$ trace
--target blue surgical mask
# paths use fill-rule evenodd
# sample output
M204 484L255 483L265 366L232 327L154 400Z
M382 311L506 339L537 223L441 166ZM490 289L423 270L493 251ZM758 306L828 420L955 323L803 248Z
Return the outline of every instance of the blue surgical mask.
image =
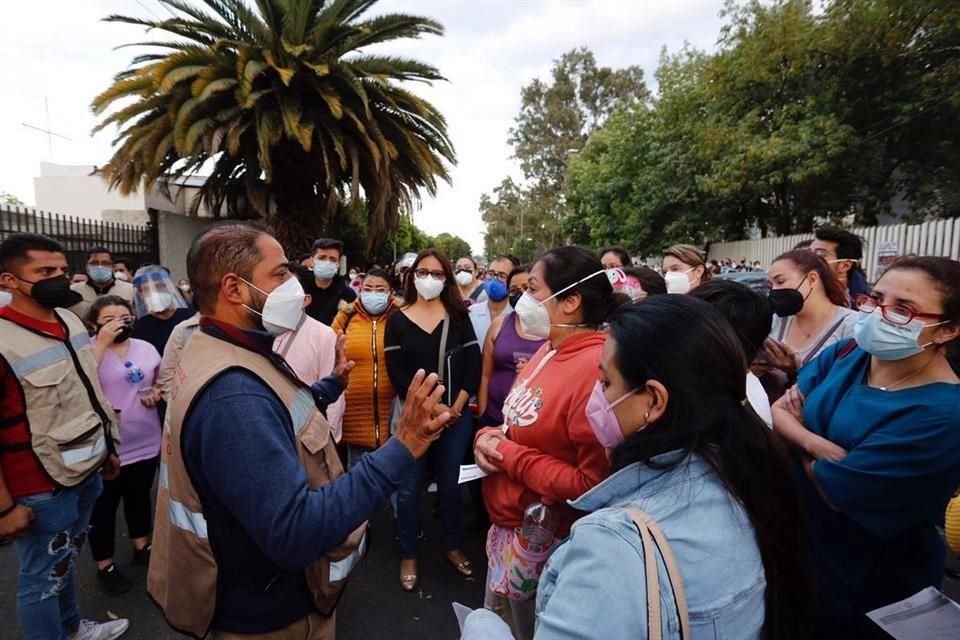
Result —
M385 292L366 291L362 291L360 295L362 305L366 311L372 315L379 315L385 311L389 303L389 293Z
M486 291L490 299L495 302L500 302L507 298L509 291L505 283L498 278L494 278L486 282Z
M339 264L325 260L315 260L313 270L314 274L318 279L325 280L331 280L336 276L339 270Z
M870 313L860 312L855 325L855 341L860 348L879 360L888 361L893 361L905 359L923 352L932 342L923 345L919 345L919 336L924 328L946 323L925 324L919 320L915 319L905 325L895 325L885 321L879 308Z
M87 273L90 279L99 284L103 284L110 281L113 277L113 268L102 266L87 266Z

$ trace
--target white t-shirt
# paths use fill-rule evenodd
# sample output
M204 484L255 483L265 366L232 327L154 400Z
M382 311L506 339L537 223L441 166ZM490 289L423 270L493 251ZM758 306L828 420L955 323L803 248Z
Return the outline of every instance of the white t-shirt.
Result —
M769 428L773 428L771 407L768 396L758 377L748 371L746 377L746 392L748 402Z

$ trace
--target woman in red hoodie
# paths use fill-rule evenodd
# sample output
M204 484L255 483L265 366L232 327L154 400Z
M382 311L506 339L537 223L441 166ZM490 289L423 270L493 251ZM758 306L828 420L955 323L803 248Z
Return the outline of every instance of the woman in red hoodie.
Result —
M596 382L605 336L599 329L616 303L613 289L596 254L580 247L568 246L547 251L531 268L528 290L515 307L525 335L548 339L518 376L503 406L504 426L481 430L475 440L475 454L479 467L490 474L483 482L484 500L493 525L488 536L487 551L490 562L484 606L502 616L519 640L532 639L534 626L534 585L541 562L521 568L512 553L519 546L529 549L520 529L526 508L538 502L549 506L557 540L566 536L573 522L581 515L565 504L599 483L609 472L609 463L602 446L597 442L584 411ZM536 549L544 555L550 543Z

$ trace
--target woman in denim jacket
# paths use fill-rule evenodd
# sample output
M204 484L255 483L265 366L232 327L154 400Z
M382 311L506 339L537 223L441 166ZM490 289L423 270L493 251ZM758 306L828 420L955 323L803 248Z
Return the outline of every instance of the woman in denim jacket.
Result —
M609 450L614 474L571 504L588 513L548 561L538 590L536 639L648 638L645 549L627 507L643 510L659 524L678 563L689 613L690 638L806 638L811 624L812 584L800 516L785 450L745 401L746 358L731 326L711 305L686 296L662 296L622 308L610 318L610 332L601 363L601 378L586 411L599 441ZM663 638L681 638L678 609L662 556L658 555ZM509 630L495 614L480 610L470 615L463 630L463 640L510 638Z

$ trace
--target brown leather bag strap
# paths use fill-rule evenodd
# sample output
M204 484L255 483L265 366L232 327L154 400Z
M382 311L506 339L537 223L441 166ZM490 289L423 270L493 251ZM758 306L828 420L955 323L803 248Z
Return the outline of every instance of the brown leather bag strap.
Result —
M643 511L633 508L626 508L628 513L639 531L644 549L644 557L647 586L648 636L649 640L662 640L659 573L656 554L652 550L657 549L664 561L680 622L681 639L686 640L690 638L690 628L689 615L682 578L677 562L667 539L654 519Z

